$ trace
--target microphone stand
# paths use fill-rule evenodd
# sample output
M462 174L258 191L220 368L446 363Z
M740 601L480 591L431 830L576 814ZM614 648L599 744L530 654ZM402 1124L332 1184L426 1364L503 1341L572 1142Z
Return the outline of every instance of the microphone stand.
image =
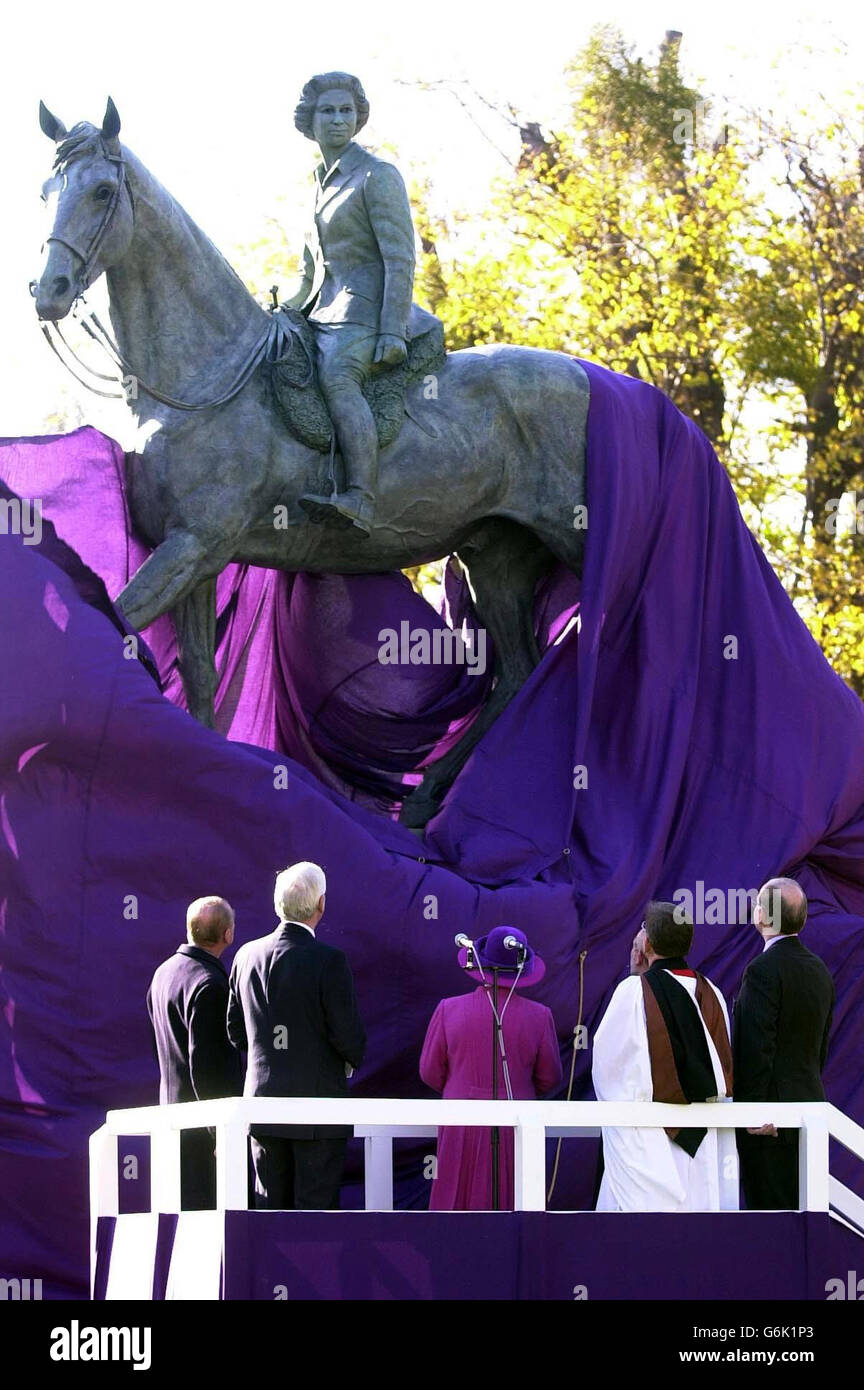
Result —
M492 1100L498 1100L498 1079L497 1072L499 1048L499 1004L498 987L499 971L497 967L493 967L492 972L493 981L492 1046ZM492 1126L491 1133L492 1183L492 1209L496 1212L500 1210L500 1129L497 1124Z
M498 1100L498 1058L500 1053L503 1062L508 1089L508 1095L511 1095L504 1045L503 1026L503 1011L499 1006L499 967L492 967L494 1009L493 1010L492 1095L493 1100ZM492 1210L500 1211L500 1127L494 1124L491 1131L492 1171ZM518 968L517 981L522 972L526 956L525 949L520 946L518 956Z
M509 1095L510 1091L504 1045L502 1012L499 1008L499 967L490 967L492 978L492 993L490 999L492 1006L492 1100L498 1100L498 1056L502 1056ZM500 1126L493 1124L490 1131L492 1174L492 1210L500 1211ZM465 970L479 969L487 994L488 988L473 942L466 944ZM520 950L518 978L521 973L525 958L524 950ZM458 936L456 944L462 944Z

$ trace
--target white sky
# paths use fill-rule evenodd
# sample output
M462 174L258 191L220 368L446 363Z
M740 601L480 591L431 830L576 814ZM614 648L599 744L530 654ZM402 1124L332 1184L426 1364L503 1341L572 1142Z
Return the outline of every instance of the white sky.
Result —
M506 167L487 136L507 146L508 132L485 114L485 137L450 95L419 90L415 82L465 78L490 102L511 102L523 116L553 127L567 100L562 71L599 21L617 24L644 57L654 53L667 27L682 30L684 67L721 104L778 107L806 112L824 95L841 103L857 98L864 66L864 11L829 0L816 7L790 3L613 3L594 10L569 0L534 5L451 0L411 4L409 0L300 6L261 0L229 7L154 0L135 6L100 0L42 0L31 9L7 4L0 25L3 77L0 104L4 142L3 214L0 235L0 436L39 432L51 411L80 398L85 420L110 430L118 415L67 381L42 340L26 285L37 270L43 229L38 190L50 167L51 149L36 123L39 97L69 126L79 119L100 120L109 92L120 110L125 140L228 255L263 233L273 216L299 236L305 212L314 147L293 129L292 112L303 81L314 72L342 67L362 77L373 111L362 141L393 150L406 177L428 173L438 208L482 209L489 181Z

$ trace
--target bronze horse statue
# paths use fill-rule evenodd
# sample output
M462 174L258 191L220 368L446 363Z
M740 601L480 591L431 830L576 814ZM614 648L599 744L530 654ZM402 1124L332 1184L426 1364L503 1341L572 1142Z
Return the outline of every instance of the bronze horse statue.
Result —
M118 607L138 630L170 611L176 624L180 669L191 714L212 727L217 678L214 659L216 577L232 561L295 572L370 573L411 567L456 554L466 570L477 617L495 646L495 683L483 709L460 741L430 768L402 805L401 820L415 830L425 826L474 747L540 660L532 625L532 602L538 580L558 560L580 574L584 536L585 450L589 389L585 370L565 354L508 346L490 346L450 353L431 392L421 384L408 386L402 430L381 455L376 521L371 537L315 524L297 505L301 495L322 490L327 458L293 438L275 409L263 362L272 321L209 239L118 137L121 121L110 98L101 127L83 122L69 130L42 105L40 127L57 145L52 175L42 189L53 210L41 274L32 287L40 321L57 324L102 272L107 276L112 333L94 317L91 331L110 352L116 374L134 376L138 389L129 402L140 432L126 469L131 522L154 551L117 598Z

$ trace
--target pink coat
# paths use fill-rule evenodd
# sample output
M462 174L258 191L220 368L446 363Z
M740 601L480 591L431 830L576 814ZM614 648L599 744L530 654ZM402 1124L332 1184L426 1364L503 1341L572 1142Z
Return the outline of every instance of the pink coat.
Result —
M428 1027L420 1062L420 1073L424 1082L447 1098L492 1098L492 1011L482 985L471 993L443 999L438 1005ZM502 1023L514 1099L532 1099L553 1089L561 1080L562 1070L553 1017L548 1007L523 997L516 991L507 1006ZM489 1128L458 1128L449 1126L438 1131L437 1171L430 1198L430 1210L492 1210L492 1166ZM500 1129L500 1209L513 1209L513 1129ZM498 1059L498 1098L507 1098L500 1055ZM509 991L499 987L501 1004Z

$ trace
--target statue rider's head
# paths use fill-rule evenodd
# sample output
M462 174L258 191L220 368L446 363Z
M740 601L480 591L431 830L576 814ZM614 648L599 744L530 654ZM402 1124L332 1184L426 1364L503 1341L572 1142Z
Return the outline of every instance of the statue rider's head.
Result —
M313 76L304 86L294 116L295 125L300 132L317 143L324 157L336 158L368 120L369 105L359 79L345 72L332 72Z

